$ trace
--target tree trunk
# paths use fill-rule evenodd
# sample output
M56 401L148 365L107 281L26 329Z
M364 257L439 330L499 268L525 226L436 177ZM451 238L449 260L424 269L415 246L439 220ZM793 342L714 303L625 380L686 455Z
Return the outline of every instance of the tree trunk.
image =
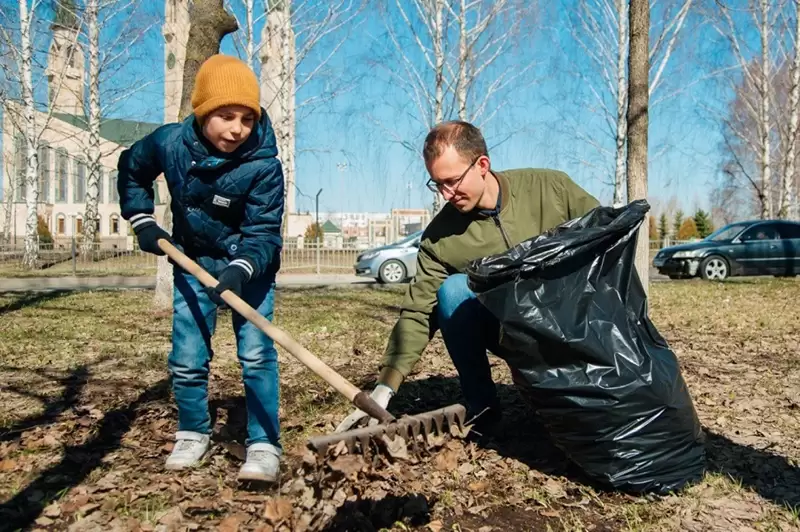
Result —
M459 21L459 59L458 68L459 66L457 90L458 116L460 120L467 121L467 76L468 56L467 33L467 15L466 0L460 0Z
M797 201L794 192L795 161L797 145L798 121L800 110L800 0L795 0L795 22L794 55L791 73L790 113L789 136L785 153L784 173L782 180L780 209L777 216L782 219L792 218L793 204Z
M246 0L245 2L246 18L246 61L249 67L253 68L255 56L255 46L254 23L254 0Z
M35 125L35 107L32 76L33 42L31 36L32 27L31 20L32 14L28 9L27 0L20 0L19 7L21 42L21 48L19 56L24 120L23 120L26 161L24 177L26 209L24 267L31 269L37 266L39 253L38 232L38 166L37 139Z
M615 142L616 148L614 196L613 203L616 208L625 204L625 174L627 131L627 122L626 111L628 103L626 64L628 53L628 9L627 0L617 0L618 21L617 90L617 126Z
M196 75L201 65L210 57L218 53L221 41L226 35L238 29L235 18L226 11L221 0L194 0L190 13L190 26L186 49L186 59L184 64L183 83L179 117L180 122L192 113L191 97ZM173 299L173 282L172 267L166 257L159 257L154 304L157 308L165 309L171 307ZM167 208L162 226L166 231L171 232L172 226L171 199L168 195L166 199Z
M628 136L627 169L627 188L629 201L647 198L649 72L649 39L650 9L648 0L630 0L629 70L627 122ZM646 294L649 288L649 213L638 232L635 265Z
M99 195L99 180L101 175L100 124L100 118L99 47L98 0L87 0L85 10L86 22L88 29L89 59L89 175L86 192L83 231L82 255L88 255L93 251L95 238L98 230L97 224Z
M442 0L433 0L432 5L434 11L433 16L433 44L435 67L434 75L435 79L434 104L434 125L438 124L443 121L444 89L444 57L443 40L444 36L443 27L443 5ZM441 195L437 192L434 195L434 204L433 202L434 215L440 210L443 204Z
M225 36L237 30L238 26L235 18L226 11L223 5L223 0L194 0L190 13L190 26L186 49L186 56L183 75L183 86L179 119L182 120L192 113L191 96L196 75L201 65L210 57L219 53L220 43Z
M761 16L761 26L760 30L761 44L761 57L762 63L761 67L759 88L760 92L760 125L759 129L761 154L761 219L771 218L772 214L771 174L770 155L769 76L770 71L769 58L769 30L768 15L769 9L768 0L761 0L760 4Z
M281 28L280 32L281 38L280 101L281 117L280 131L281 147L281 159L285 180L284 199L283 234L287 235L289 224L289 214L294 208L292 191L294 187L294 121L295 86L294 82L295 70L294 35L292 25L290 0L284 0L281 5L282 13Z

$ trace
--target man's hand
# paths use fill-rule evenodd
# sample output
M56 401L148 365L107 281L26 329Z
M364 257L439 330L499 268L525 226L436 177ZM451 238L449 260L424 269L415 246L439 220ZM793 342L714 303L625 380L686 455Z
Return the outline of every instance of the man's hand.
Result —
M150 253L160 256L166 255L158 245L158 240L163 238L172 244L172 240L171 235L158 226L153 217L149 215L137 215L131 218L132 225L138 241L141 250Z
M217 305L222 305L224 302L221 297L222 291L229 290L241 297L243 285L249 280L250 274L242 267L237 264L232 264L223 269L219 277L217 286L213 288L205 288L206 292L211 300Z
M389 387L379 383L372 392L370 396L378 405L385 409L395 392ZM360 421L368 415L359 409L355 409L355 411L345 418L337 427L334 432L339 433L349 430L355 426ZM371 419L369 424L377 424L378 420Z

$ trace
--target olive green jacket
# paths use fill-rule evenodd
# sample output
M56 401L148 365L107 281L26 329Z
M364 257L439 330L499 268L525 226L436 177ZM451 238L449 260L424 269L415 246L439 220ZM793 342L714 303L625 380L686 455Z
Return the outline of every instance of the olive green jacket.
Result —
M431 317L437 302L437 291L446 278L455 273L463 273L470 262L483 257L501 253L518 244L564 222L581 216L599 205L598 201L575 183L563 172L545 169L519 169L494 173L500 184L500 215L488 216L474 212L463 215L449 203L437 214L425 230L419 248L416 275L408 287L401 309L400 317L393 329L380 368L379 383L387 385L396 391L417 362L436 330Z

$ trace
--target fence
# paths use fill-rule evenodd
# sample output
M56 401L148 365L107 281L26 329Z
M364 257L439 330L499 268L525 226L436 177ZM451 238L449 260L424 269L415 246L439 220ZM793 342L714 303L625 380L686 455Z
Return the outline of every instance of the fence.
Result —
M81 243L73 241L65 245L40 244L38 261L35 269L28 269L23 266L24 250L18 246L0 246L0 277L53 276L100 276L111 275L134 276L149 276L155 274L157 267L157 258L136 248L131 250L111 249L95 243L89 253L82 252ZM366 251L361 248L348 247L336 248L313 243L299 244L289 240L283 249L281 256L281 272L312 274L327 273L349 273L353 271L358 255ZM651 257L664 246L664 242L653 240L649 242ZM686 241L671 241L667 245L675 245Z
M141 276L155 275L157 267L157 257L137 249L110 249L94 244L88 253L84 253L80 242L72 241L66 245L40 244L38 260L35 269L28 269L23 266L24 249L20 246L0 246L0 277L53 276L104 276L108 275ZM338 249L325 247L314 243L299 246L293 242L288 242L281 253L281 271L312 274L352 272L358 256L364 249L346 248Z

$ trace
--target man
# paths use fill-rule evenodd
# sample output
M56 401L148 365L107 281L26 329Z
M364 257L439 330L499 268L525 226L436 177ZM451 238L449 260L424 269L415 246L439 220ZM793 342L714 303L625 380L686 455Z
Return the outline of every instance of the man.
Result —
M444 343L458 373L467 408L468 419L475 418L475 432L488 431L500 418L495 386L491 376L487 350L497 352L499 324L468 287L465 269L472 260L500 253L559 224L582 215L599 205L598 201L581 188L562 172L543 169L520 169L501 172L492 170L485 141L478 128L464 121L450 121L438 125L429 132L424 143L423 156L430 178L428 187L442 194L448 203L426 228L421 241L417 261L417 273L406 293L399 319L393 329L380 369L378 383L370 396L385 408L414 366L437 329L441 331ZM347 431L367 415L357 409L340 423L335 432Z

